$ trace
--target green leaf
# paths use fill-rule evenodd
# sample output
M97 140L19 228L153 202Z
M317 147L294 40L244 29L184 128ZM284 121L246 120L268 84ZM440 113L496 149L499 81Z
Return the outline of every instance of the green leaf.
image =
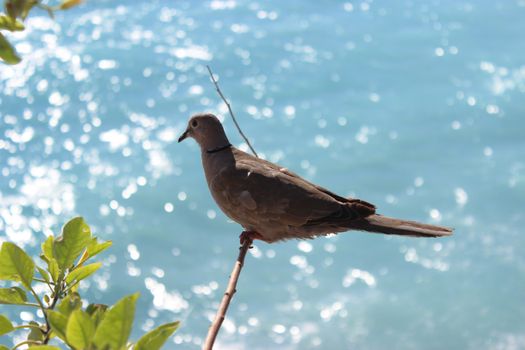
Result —
M44 340L45 336L42 330L42 329L32 327L28 335L28 340L38 341L42 342ZM40 327L40 326L37 322L33 321L30 321L29 323L30 325Z
M90 316L93 321L94 321L95 327L99 327L98 326L105 315L105 313L108 308L108 306L104 304L89 304L87 308L86 307L86 311Z
M147 333L139 339L134 348L134 350L156 350L161 349L162 346L171 335L179 328L180 322L176 322L168 323L160 326L153 330Z
M93 336L95 332L95 326L93 321L88 314L79 309L74 311L70 316L67 324L66 335L67 340L70 345L77 349L84 349L88 348L92 340Z
M61 301L57 308L59 312L61 312L63 315L68 316L74 311L81 308L82 303L81 299L78 293L70 293Z
M97 238L94 238L88 246L87 248L87 252L89 255L89 257L92 257L100 253L108 248L112 245L112 241L98 242Z
M75 269L67 275L65 281L69 284L73 282L77 282L86 278L98 270L102 265L102 263L98 262L94 263L80 267Z
M54 242L53 252L60 268L63 269L70 268L78 257L91 241L91 230L82 217L75 217L64 225L61 236L57 238Z
M11 31L23 31L25 28L22 22L19 21L10 17L4 15L0 15L0 29L5 29Z
M2 34L0 32L0 59L7 64L9 64L13 65L18 63L22 60L21 59L17 54L15 50L12 46Z
M54 257L53 253L54 237L51 235L47 237L47 239L41 245L42 252L44 257L48 260L45 261L49 261L53 259Z
M49 270L52 280L56 283L58 282L60 275L61 271L56 260L55 259L51 259L48 264Z
M2 315L0 315L0 335L3 335L8 333L14 330L14 328L11 322L6 316Z
M8 288L0 288L0 304L20 304L18 305L25 304L27 301L27 297L25 291L18 287L12 287Z
M65 0L59 5L59 9L62 10L66 10L79 5L84 1L82 0Z
M49 323L53 332L60 338L66 342L66 330L68 321L68 317L58 311L48 310L46 312Z
M82 264L90 258L100 253L108 248L112 245L112 241L107 241L99 243L97 238L93 237L80 259L78 265Z
M11 349L3 345L0 345L0 350L9 350Z
M34 345L30 347L31 349L32 350L36 349L39 350L61 350L61 348L56 346L46 345ZM1 350L1 347L0 349Z
M20 281L28 289L30 289L35 267L35 264L31 258L20 248L16 245L10 242L4 242L0 249L0 280L5 280Z
M49 284L51 282L50 279L49 273L44 269L38 266L36 266L37 269L44 280Z
M94 338L94 345L98 348L103 349L107 348L112 349L120 349L125 346L129 337L134 317L136 300L140 294L136 293L125 297L120 300L106 312L103 319L96 330Z

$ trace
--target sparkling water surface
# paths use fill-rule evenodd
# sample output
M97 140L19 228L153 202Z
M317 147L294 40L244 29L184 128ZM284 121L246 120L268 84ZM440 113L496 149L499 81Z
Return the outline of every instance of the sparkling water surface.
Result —
M225 218L210 197L203 175L198 147L193 141L175 142L191 114L208 110L220 115L233 144L247 150L209 79L205 65L211 65L244 130L260 154L340 194L360 197L376 204L380 213L455 227L455 236L443 239L414 239L357 233L270 245L257 242L248 256L236 294L218 340L218 349L525 349L525 74L525 4L524 0L492 1L212 1L93 1L50 19L37 10L27 21L27 31L8 36L24 59L18 66L0 66L0 240L13 241L35 254L47 234L58 233L62 224L75 215L83 215L99 238L114 240L99 275L80 285L87 300L108 304L133 291L141 291L133 338L166 321L181 320L183 325L165 348L199 349L220 300L237 253L239 226ZM32 318L25 310L1 307L19 321Z

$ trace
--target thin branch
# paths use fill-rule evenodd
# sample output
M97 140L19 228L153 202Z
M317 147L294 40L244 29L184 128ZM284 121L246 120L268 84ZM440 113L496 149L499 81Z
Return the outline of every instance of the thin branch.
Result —
M54 295L51 303L48 307L47 310L53 310L59 298L61 292L60 289L62 289L61 283L60 283L56 285L57 289L54 291ZM46 322L47 328L45 333L44 344L48 344L49 341L51 336L51 327L47 319L47 316L45 311L44 310L44 315L46 315Z
M47 11L48 14L51 19L53 19L55 18L54 14L54 10L56 10L59 8L57 7L53 7L43 4L40 2L39 2L35 5L39 8L43 10Z
M37 302L42 312L43 312L46 323L46 325L48 328L49 330L49 324L46 313L45 312L46 309L41 300L38 296L34 289L31 286L30 291Z
M258 155L247 138L242 131L234 115L230 104L225 97L220 89L220 88L216 79L215 78L209 65L206 65L207 68L212 81L214 84L217 91L219 95L226 105L238 131L243 138L254 155L259 159Z
M40 326L29 324L23 324L25 325L21 325L13 327L15 330L20 329L28 328L33 329L38 329L42 331L42 328Z
M45 279L36 278L38 277L33 277L33 280L43 283L45 283L47 285L51 292L53 292L53 287L50 285L53 284L54 286L54 282L43 280Z
M44 332L46 335L46 339L44 343L46 345L49 339L47 338L50 334L50 329L51 331L50 325L46 311L46 309L41 300L38 296L34 289L31 286L30 291L34 297L38 304L44 316L45 321L46 331Z
M49 282L43 279L35 277L33 277L33 280L43 283L45 283L49 285L52 284L54 284L54 282L49 281Z
M253 242L251 239L245 239L242 246L240 248L239 254L231 274L228 285L218 309L214 320L209 329L203 348L203 350L212 350L214 343L223 321L224 321L227 310L235 292L236 292L236 287L244 262L248 250Z
M82 281L80 280L76 280L75 283L68 285L67 288L66 288L62 291L62 295L66 295L70 292L71 292L72 289Z
M41 306L39 304L30 302L22 302L24 303L19 303L7 304L7 303L4 305L24 306L26 306L33 307L41 309Z

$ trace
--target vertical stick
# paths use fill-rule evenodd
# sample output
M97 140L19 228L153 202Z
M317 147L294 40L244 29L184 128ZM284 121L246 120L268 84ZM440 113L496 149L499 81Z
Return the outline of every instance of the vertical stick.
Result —
M214 320L209 329L203 348L203 350L212 350L217 335L224 320L230 303L236 290L236 286L244 263L245 257L253 241L249 239L245 239L240 249L239 254L234 266L226 289Z

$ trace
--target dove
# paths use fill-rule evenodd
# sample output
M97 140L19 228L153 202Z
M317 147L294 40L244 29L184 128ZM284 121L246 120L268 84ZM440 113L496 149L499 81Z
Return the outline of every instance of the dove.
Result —
M188 138L193 138L200 146L202 163L206 180L212 196L219 207L228 217L242 226L244 230L240 236L241 245L247 239L257 239L270 243L292 239L306 239L348 231L358 231L416 237L438 237L451 235L453 231L451 228L388 217L378 214L374 205L363 200L340 196L299 176L285 168L271 162L255 157L232 146L219 119L211 113L202 113L191 117L185 130L178 140L179 143Z

